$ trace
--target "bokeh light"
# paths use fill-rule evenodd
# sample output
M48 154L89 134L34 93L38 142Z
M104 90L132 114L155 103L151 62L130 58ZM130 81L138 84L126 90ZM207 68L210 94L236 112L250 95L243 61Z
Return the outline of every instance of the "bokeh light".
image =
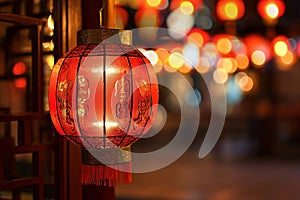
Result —
M233 20L237 18L238 16L238 8L236 4L232 2L230 2L226 4L225 7L225 14L229 19L233 19Z
M202 47L205 43L209 41L210 37L208 33L207 32L202 30L198 28L193 28L187 35L187 42L190 43L195 43L198 47Z
M288 50L288 48L287 44L283 41L280 41L276 42L274 46L274 50L275 54L279 56L283 56L287 54Z
M157 7L161 4L161 0L146 0L147 4L151 7Z
M249 64L249 60L247 56L248 55L242 54L238 54L235 58L235 59L237 63L237 67L242 70L244 70L248 68Z
M194 10L194 8L193 4L189 1L183 1L180 5L180 10L183 14L187 14L188 15L193 14Z
M259 50L255 50L251 55L251 60L256 67L262 67L266 62L266 56L263 51Z
M285 71L291 69L295 64L297 60L296 57L293 52L289 51L284 55L285 56L279 57L275 60L277 61L277 65L278 69Z
M265 9L265 11L268 16L269 17L273 19L277 18L279 14L279 9L276 4L272 3L271 3L267 5Z
M173 11L181 7L182 5L185 6L189 7L189 9L191 8L190 5L190 3L193 7L193 11L196 10L200 9L203 5L203 0L171 0L170 3L170 7L171 11ZM189 3L184 3L184 2L188 2ZM183 3L185 4L187 5L183 5Z
M242 91L247 92L251 91L254 85L253 79L247 75L242 77L241 77L238 83L238 84Z
M145 55L145 57L149 59L149 60L152 65L156 65L157 64L159 59L157 54L158 53L153 50L148 50L144 52L143 51L143 55Z
M181 67L185 64L185 59L184 61L183 55L177 52L172 52L169 57L168 61L169 65L175 69L179 69Z
M160 23L160 18L159 14L157 10L152 8L142 8L137 11L134 17L137 27L155 27L159 26L161 22Z
M13 83L16 88L19 89L25 89L27 86L27 82L26 78L22 77L20 78L16 78Z
M176 39L180 39L184 38L189 31L193 28L194 24L194 17L195 16L191 15L184 14L178 9L169 14L167 20L167 24L169 33L172 38Z
M228 73L234 73L237 69L237 62L232 58L220 58L217 63L217 68L221 68L225 70Z
M266 22L271 23L283 15L285 11L285 5L283 1L279 0L260 0L257 5L257 10L259 14Z
M272 57L272 49L270 43L267 39L260 35L255 34L251 34L244 37L243 41L247 48L247 55L251 60L253 62L252 56L255 55L259 58L264 57L265 61L263 62L265 62L269 61ZM261 55L261 56L258 55L262 54ZM261 58L260 60L262 61ZM255 52L257 53L254 53Z
M12 71L13 75L24 75L26 73L27 69L27 67L25 63L20 61L20 62L15 63L15 65L13 67Z
M185 59L185 64L188 65L193 66L197 66L199 62L200 53L199 51L199 47L193 43L186 43L183 48L182 53Z
M212 29L214 23L213 18L209 9L207 6L203 6L202 8L197 11L196 10L195 19L195 23L196 27L200 28L204 30L208 30Z
M244 4L242 0L219 0L216 5L216 11L217 17L221 20L227 21L232 20L237 20L241 18L244 14L245 10L245 8Z
M228 74L226 70L222 68L219 68L215 70L213 74L213 78L216 83L220 84L224 84L228 79Z
M228 39L230 38L225 37L221 37L217 40L216 45L217 49L219 53L224 54L225 54L225 55L230 53L232 49L232 44L230 40Z

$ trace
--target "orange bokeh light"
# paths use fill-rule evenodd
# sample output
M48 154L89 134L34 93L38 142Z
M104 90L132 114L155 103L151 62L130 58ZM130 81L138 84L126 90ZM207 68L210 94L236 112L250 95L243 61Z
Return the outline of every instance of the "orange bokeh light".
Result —
M187 35L187 42L193 43L197 45L198 47L202 47L208 40L209 42L210 37L208 33L200 29L196 28L192 29Z
M242 70L247 69L249 65L249 57L248 59L247 55L243 54L240 54L236 56L235 59L237 63L237 67Z

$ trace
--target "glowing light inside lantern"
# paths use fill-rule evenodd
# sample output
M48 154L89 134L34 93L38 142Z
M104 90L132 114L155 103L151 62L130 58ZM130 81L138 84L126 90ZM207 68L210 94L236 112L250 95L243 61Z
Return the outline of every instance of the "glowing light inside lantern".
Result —
M114 127L118 127L120 125L116 122L106 121L105 123L105 127L108 128ZM104 124L103 121L101 122L95 122L91 123L93 124L93 126L99 127L103 127Z

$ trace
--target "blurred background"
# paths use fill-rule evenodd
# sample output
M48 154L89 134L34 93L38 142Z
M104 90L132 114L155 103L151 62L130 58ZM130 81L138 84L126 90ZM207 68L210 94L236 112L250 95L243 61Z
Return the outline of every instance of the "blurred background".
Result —
M150 60L161 79L167 73L180 72L190 83L197 97L197 102L189 96L188 89L183 89L181 95L185 97L186 103L200 108L200 118L198 133L191 147L181 158L166 168L146 174L134 174L133 184L116 187L117 196L127 199L214 199L222 200L233 199L298 199L300 158L299 133L299 92L298 88L299 76L299 24L298 1L272 1L264 0L258 1L222 0L218 1L194 0L161 0L133 1L119 0L117 4L117 26L127 29L146 27L162 27L174 30L162 37L159 31L153 31L149 34L140 33L135 35L148 46L155 47L141 49ZM210 122L211 112L210 96L203 76L210 76L216 84L224 84L227 102L227 110L225 124L219 141L210 154L204 159L198 158L198 153ZM176 133L180 122L180 108L173 93L165 88L160 89L160 102L167 110L166 125L158 134L150 138L139 140L132 148L137 151L148 151L157 149L169 143ZM180 80L171 80L170 84L180 86ZM153 38L160 38L158 45ZM220 91L214 90L217 96ZM159 112L158 117L165 115Z

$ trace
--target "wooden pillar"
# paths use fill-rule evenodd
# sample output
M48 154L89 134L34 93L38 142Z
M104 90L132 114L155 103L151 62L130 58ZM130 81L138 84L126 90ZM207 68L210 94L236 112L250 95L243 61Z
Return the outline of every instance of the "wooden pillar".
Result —
M102 19L103 23L102 25L107 28L115 28L116 19L115 6L115 1L113 0L82 0L82 28L85 29L95 29L100 28L100 22L99 11L103 6L102 15ZM107 3L102 3L105 2Z

